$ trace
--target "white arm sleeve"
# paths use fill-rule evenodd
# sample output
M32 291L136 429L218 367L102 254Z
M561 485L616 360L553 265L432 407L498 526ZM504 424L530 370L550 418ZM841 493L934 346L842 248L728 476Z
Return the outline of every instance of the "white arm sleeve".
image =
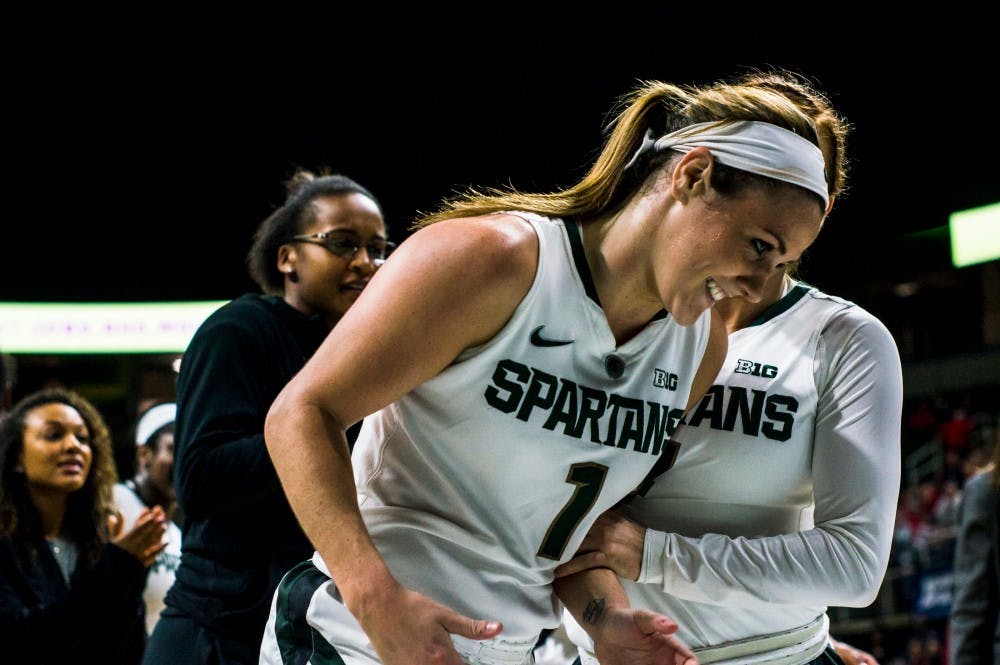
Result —
M877 595L887 567L900 485L900 426L902 406L902 380L900 359L894 340L883 324L861 308L851 307L835 315L821 334L815 366L818 400L811 466L815 498L814 528L796 533L754 538L709 534L696 538L648 530L639 582L656 583L674 597L708 603L744 607L779 604L861 607L869 605Z

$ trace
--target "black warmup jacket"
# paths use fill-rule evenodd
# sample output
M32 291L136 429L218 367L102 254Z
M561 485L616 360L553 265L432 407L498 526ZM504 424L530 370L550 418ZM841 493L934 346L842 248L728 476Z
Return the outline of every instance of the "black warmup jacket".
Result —
M43 537L28 541L15 537L0 539L0 661L6 665L41 665L71 663L86 665L138 665L146 642L145 609L142 595L148 571L139 560L115 545L105 544L95 565L89 567L78 565L67 585L57 562Z
M275 397L321 344L329 329L320 317L306 317L277 297L249 293L221 307L203 322L184 353L178 379L175 442L175 483L179 504L184 516L181 559L174 584L165 597L165 604L227 640L241 642L254 652L259 648L274 591L285 572L312 555L314 548L300 528L284 494L262 437L265 417Z

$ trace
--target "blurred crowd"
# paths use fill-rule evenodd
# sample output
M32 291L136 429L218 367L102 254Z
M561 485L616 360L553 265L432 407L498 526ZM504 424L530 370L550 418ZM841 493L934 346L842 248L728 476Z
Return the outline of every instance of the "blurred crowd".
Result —
M879 598L872 606L858 610L842 610L839 615L844 624L857 626L858 633L846 635L876 656L883 665L946 665L947 642L949 638L949 614L953 597L955 559L961 503L966 482L989 463L1000 436L1000 385L945 394L910 398L904 404L902 437L903 455L903 472L890 565Z

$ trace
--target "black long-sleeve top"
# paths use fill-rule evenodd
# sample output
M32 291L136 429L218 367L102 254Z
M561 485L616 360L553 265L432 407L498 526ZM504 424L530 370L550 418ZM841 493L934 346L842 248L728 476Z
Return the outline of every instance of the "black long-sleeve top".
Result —
M145 611L142 595L147 573L139 560L117 546L105 543L95 564L91 566L78 565L67 584L57 562L44 538L25 540L14 536L0 540L0 661L7 665L72 663L114 665L137 665L141 660L146 638Z
M221 307L204 321L193 337L183 357L177 385L177 414L175 438L175 483L179 505L185 517L180 565L164 603L191 616L202 626L228 639L246 643L252 650L259 647L274 590L285 572L312 554L314 548L300 528L284 494L262 437L265 417L275 397L320 345L329 329L320 317L306 317L279 298L249 293Z

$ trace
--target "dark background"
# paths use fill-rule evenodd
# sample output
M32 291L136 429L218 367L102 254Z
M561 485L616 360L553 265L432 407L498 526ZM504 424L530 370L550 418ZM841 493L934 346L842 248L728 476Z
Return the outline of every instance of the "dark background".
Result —
M885 322L900 347L908 398L929 395L996 416L999 325L1000 263L952 269L946 229L950 212L1000 202L999 30L985 3L934 3L900 9L884 3L704 3L686 8L620 3L470 4L446 8L384 3L215 8L174 6L9 8L5 16L3 100L6 210L0 230L0 301L75 301L222 300L255 289L243 264L255 228L285 198L282 183L298 166L339 170L367 186L381 199L395 240L402 240L414 216L471 184L548 191L577 181L598 153L609 108L641 78L701 85L754 68L787 67L812 78L854 127L847 143L852 166L850 185L801 267L806 281L863 305ZM120 470L129 468L131 426L145 400L173 399L173 355L18 356L17 397L55 381L79 390L99 405L114 433ZM894 599L891 573L875 606L831 613L836 636L871 650L884 631L884 664L924 627L944 630L940 614L931 624ZM904 437L904 454L916 447Z
M525 190L548 190L573 183L598 152L608 109L641 78L702 84L756 67L789 67L811 77L855 128L848 143L853 167L849 193L839 201L802 270L807 281L876 309L893 285L951 267L945 226L952 211L1000 201L1000 141L995 121L1000 74L994 22L982 11L956 4L887 15L788 4L713 5L682 12L648 6L534 7L479 5L442 10L375 5L208 16L60 15L56 26L42 18L9 31L28 30L30 47L16 54L8 67L8 195L19 204L3 226L0 301L125 301L227 299L254 288L242 263L254 229L284 198L282 182L298 166L339 170L368 186L382 201L395 239L402 239L416 212L430 210L444 197L469 185L514 185Z

